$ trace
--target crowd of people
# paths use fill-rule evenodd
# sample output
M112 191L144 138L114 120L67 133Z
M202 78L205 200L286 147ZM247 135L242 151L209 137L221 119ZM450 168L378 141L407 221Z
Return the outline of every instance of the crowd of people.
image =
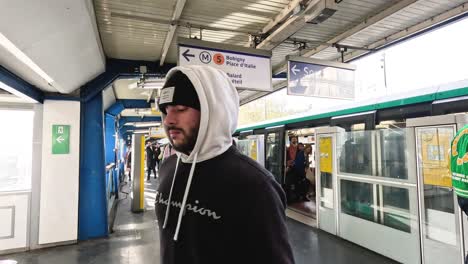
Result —
M150 181L152 174L155 180L158 176L159 167L164 160L171 155L175 154L175 151L171 145L172 144L166 144L162 145L154 141L147 140L145 149L146 171L146 175L147 181ZM129 181L131 181L131 173L132 151L132 146L128 144L127 148L127 152L125 156L125 171L128 176Z
M311 145L305 145L302 143L298 142L298 136L290 136L290 144L286 152L286 166L285 189L287 197L288 203L300 202L305 201L309 201L311 182L307 179L306 175L308 170L310 170L310 166L309 157L312 153L312 149Z

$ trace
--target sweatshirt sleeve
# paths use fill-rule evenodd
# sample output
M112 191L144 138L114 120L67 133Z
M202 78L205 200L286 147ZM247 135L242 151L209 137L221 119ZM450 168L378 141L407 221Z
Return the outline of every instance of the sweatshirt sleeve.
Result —
M268 177L268 179L250 186L248 195L249 199L247 202L247 216L245 220L248 221L247 228L247 242L252 250L251 263L291 264L293 264L294 260L287 229L285 212L286 202L285 195L279 184L274 181L273 177Z

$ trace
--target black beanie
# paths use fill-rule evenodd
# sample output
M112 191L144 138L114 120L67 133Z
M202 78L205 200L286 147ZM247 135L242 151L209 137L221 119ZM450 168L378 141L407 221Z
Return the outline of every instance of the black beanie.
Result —
M181 71L177 71L170 76L166 81L163 88L161 90L161 95L158 102L158 107L162 113L167 114L165 107L168 105L181 105L189 107L200 110L200 103L198 95L192 83L188 77L183 73Z

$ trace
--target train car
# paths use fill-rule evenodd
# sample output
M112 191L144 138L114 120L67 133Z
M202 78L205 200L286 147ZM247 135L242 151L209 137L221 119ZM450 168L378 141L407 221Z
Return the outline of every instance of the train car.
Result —
M355 102L339 107L293 117L269 121L238 128L235 135L240 140L247 138L263 138L265 146L265 166L284 188L288 202L287 214L291 217L375 251L386 256L404 263L418 263L423 249L425 260L439 256L432 249L437 245L451 255L454 263L460 260L466 242L462 230L468 224L458 208L448 169L448 153L450 142L457 130L467 123L468 80L443 85L417 90L402 94L382 97L367 101ZM301 182L289 172L288 149L293 135L301 144L314 146L314 155L307 156L314 161L309 163L304 175L309 184L305 195L293 195L301 190ZM380 233L383 237L377 242L372 237ZM307 176L307 170L313 171L312 176Z

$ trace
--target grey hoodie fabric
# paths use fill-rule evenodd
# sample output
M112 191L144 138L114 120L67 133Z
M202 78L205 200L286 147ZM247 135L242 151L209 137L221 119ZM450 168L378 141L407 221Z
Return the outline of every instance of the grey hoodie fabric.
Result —
M168 74L168 77L176 71L182 71L192 82L199 97L201 114L197 142L189 156L178 152L163 163L160 169L160 183L156 196L156 211L160 230L161 264L188 263L268 263L289 264L294 262L285 224L284 210L286 205L284 193L271 174L256 162L238 152L232 144L232 137L237 125L239 102L237 91L224 72L211 67L197 66L174 67Z

